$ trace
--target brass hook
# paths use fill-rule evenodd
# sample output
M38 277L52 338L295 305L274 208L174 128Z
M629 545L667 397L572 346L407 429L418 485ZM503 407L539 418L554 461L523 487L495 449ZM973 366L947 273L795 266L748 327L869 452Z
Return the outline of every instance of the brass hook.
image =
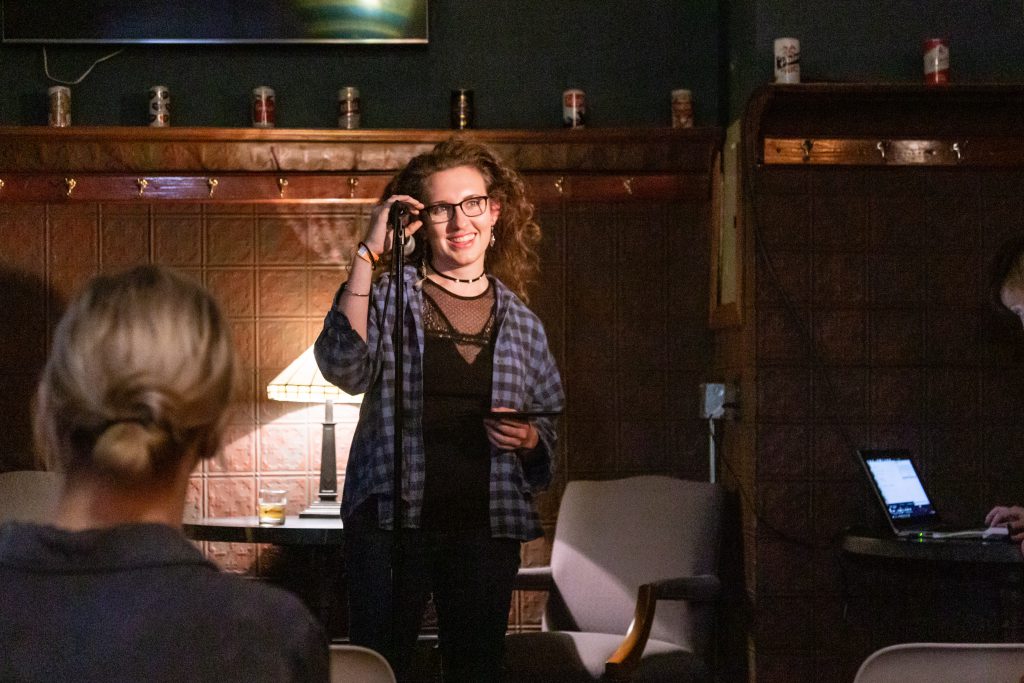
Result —
M209 198L213 198L214 192L219 183L219 181L215 178L209 178L207 182L209 189Z
M564 186L565 180L564 176L559 176L554 182L554 186L557 191L560 195L564 194Z
M354 199L356 196L356 189L360 182L358 177L351 177L348 179L348 183L350 190L350 198Z
M803 161L808 163L814 145L813 141L809 139L805 139L801 145L801 149L803 150Z
M633 184L634 178L630 177L623 180L623 185L627 194L632 195L633 193Z
M138 196L143 197L145 191L149 184L148 180L144 178L139 178L136 182L138 186Z
M283 199L285 192L285 187L289 184L286 178L281 177L277 179L277 183L279 190L279 196Z
M64 178L64 182L66 190L66 196L71 197L72 193L76 186L78 182L73 178L67 177Z
M880 153L882 161L886 160L886 141L877 141L876 148Z
M957 161L959 164L962 160L962 151L960 146L958 142L954 142L952 145L952 150L956 155Z
M0 179L0 190L2 190L5 186L4 180Z

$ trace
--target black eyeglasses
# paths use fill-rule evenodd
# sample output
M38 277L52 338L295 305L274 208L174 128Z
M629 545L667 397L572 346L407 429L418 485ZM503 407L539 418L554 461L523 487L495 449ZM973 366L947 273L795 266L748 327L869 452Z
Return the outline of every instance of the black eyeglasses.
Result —
M427 206L423 211L432 223L444 223L454 219L456 206L460 208L465 216L470 218L482 215L487 208L488 196L471 196L458 203L451 203L441 202Z

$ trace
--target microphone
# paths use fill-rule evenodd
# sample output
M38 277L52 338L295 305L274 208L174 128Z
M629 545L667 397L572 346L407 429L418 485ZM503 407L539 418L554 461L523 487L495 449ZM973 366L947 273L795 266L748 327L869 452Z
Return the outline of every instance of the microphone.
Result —
M410 206L405 203L397 201L390 207L388 219L389 224L396 225L408 216L410 211Z

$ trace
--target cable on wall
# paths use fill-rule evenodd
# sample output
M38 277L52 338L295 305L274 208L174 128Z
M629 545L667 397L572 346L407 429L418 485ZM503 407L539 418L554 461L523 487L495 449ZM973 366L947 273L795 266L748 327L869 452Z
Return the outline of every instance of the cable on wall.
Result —
M76 85L82 82L98 64L114 57L123 52L127 48L122 48L97 59L76 79L71 81L58 79L51 74L49 70L47 49L43 46L43 58L44 72L48 79L54 82L66 85Z

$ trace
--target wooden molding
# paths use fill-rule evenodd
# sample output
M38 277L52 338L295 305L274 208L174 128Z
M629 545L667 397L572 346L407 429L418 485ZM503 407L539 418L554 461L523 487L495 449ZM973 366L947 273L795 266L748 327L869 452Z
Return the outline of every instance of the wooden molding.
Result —
M411 158L452 135L451 131L423 130L391 131L352 131L332 130L88 127L63 129L43 127L0 127L0 201L60 202L65 201L310 202L375 203L390 177ZM665 200L710 198L712 190L712 166L722 139L718 128L686 129L654 128L533 131L472 131L464 134L489 144L523 175L536 202Z

